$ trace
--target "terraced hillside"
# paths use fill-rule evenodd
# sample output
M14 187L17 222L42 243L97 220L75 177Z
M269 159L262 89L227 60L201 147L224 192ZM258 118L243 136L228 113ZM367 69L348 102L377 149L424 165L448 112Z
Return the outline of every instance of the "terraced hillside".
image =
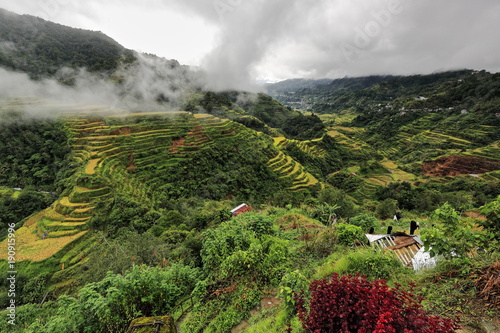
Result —
M194 180L169 178L176 171L185 169L193 178L197 168L209 162L203 154L206 150L219 148L222 144L242 154L253 144L268 142L267 146L253 148L264 149L264 160L277 182L277 190L281 186L294 192L306 190L316 190L320 188L320 182L304 169L302 165L274 147L271 138L247 129L243 125L209 115L192 115L186 112L153 112L145 114L116 114L105 117L91 116L107 109L103 107L96 106L86 110L88 115L75 117L73 113L81 110L71 108L67 111L65 124L72 136L72 158L79 166L72 177L71 186L47 209L30 217L17 232L19 260L39 261L50 257L90 231L89 222L96 213L103 214L101 207L112 205L117 195L125 195L148 207L153 207L158 195L181 196L184 189L175 182L188 182L194 189L202 187ZM301 147L309 153L320 156L325 152L301 142ZM286 143L283 137L279 142L278 146Z
M273 137L275 145L279 148L283 148L287 146L291 143L295 143L302 151L311 156L320 158L326 156L327 152L322 148L315 145L309 144L315 141L319 140L298 141L300 140L291 140L284 137Z
M21 228L16 231L16 245L17 253L16 260L21 261L26 260L39 261L49 258L69 244L85 235L88 231L87 223L91 217L93 206L92 202L98 200L100 195L108 192L108 189L89 189L76 186L71 191L68 196L64 196L55 202L48 208L40 212L33 215L26 220ZM6 259L7 252L0 253L0 259ZM7 240L3 240L2 244L5 245Z
M470 123L467 129L460 131L461 124L457 125L453 121L463 122L467 114L452 115L448 118L437 112L421 112L419 117L402 112L384 120L388 128L383 127L383 121L370 128L337 126L329 127L328 135L335 139L341 146L366 155L370 164L381 166L375 170L360 172L363 168L361 162L349 167L347 171L364 181L352 195L360 200L373 197L377 190L394 182L407 182L415 184L416 181L427 181L423 177L431 175L446 176L444 175L470 174L486 179L494 177L491 172L495 167L484 168L481 163L466 163L467 167L458 166L452 163L442 163L441 170L429 172L429 166L440 159L448 159L452 156L454 161L471 160L478 161L483 159L494 161L500 160L500 152L498 142L493 140L497 137L497 127L479 123ZM386 130L394 131L392 136L387 136ZM402 123L398 128L393 123Z
M174 113L148 113L147 117L158 117L153 120L149 119L146 127L141 121L142 113L125 117L116 116L107 121L90 121L82 119L69 122L69 126L75 135L74 150L74 158L85 165L84 174L88 177L102 177L104 180L118 185L118 190L133 193L141 201L148 201L148 194L155 192L150 186L156 186L176 192L170 183L159 183L152 175L164 177L160 175L178 167L187 168L189 164L198 164L204 161L198 154L207 149L215 148L224 143L236 142L235 150L246 149L242 143L253 139L266 140L267 136L249 130L237 123L212 116L180 112ZM285 162L279 170L273 162L281 156L269 145L271 160L267 163L272 171L289 183L288 188L298 191L317 184L317 180L310 175L305 174L302 167L296 163L290 168ZM173 121L173 115L179 116ZM315 152L321 154L320 149Z
M279 178L286 179L289 184L286 188L295 192L314 187L322 186L320 182L315 177L305 170L302 165L289 156L280 151L277 156L269 160L267 164L269 168L279 175Z
M372 154L376 151L361 138L364 132L363 128L348 127L338 126L333 126L328 129L327 134L336 140L340 144L346 148L358 151L362 154L368 155ZM382 154L391 152L381 152Z

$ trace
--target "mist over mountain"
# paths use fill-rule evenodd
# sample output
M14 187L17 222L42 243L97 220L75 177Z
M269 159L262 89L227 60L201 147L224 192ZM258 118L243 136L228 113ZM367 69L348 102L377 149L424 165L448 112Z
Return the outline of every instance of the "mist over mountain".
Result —
M206 74L200 70L179 64L176 60L169 60L149 54L142 54L125 48L101 32L89 31L67 27L27 15L19 15L0 9L0 68L0 94L6 96L19 96L36 95L60 103L106 104L118 109L134 110L146 110L152 108L177 109L184 103L187 96L206 85Z

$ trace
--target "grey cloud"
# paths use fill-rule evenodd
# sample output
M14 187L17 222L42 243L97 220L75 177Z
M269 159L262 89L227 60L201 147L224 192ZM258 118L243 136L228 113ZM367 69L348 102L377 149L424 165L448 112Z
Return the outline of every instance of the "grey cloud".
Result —
M230 86L239 85L252 78L252 72L257 66L271 73L277 67L281 67L282 73L289 77L307 75L314 77L335 77L348 75L429 73L440 69L473 68L500 71L500 62L492 56L500 50L500 43L491 37L500 29L499 5L497 1L487 0L479 2L460 1L413 1L409 0L351 1L255 1L227 13L226 22L222 24L221 38L217 47L207 58L207 68L222 76L218 81Z
M92 0L84 2L68 0L52 0L72 3L60 10L65 13L75 10L90 17L104 3L119 6L129 6L138 10L146 7L177 11L203 18L207 22L218 27L218 35L212 51L206 55L203 64L209 74L209 88L225 89L259 90L254 84L256 77L286 78L303 76L316 78L381 74L402 74L427 73L442 70L461 68L485 69L494 72L500 70L500 59L496 56L500 51L500 42L494 37L500 29L500 3L496 0L482 0L474 2L467 0L446 1L442 0L238 0L149 0L142 1ZM176 45L167 45L164 56L168 58L168 50Z

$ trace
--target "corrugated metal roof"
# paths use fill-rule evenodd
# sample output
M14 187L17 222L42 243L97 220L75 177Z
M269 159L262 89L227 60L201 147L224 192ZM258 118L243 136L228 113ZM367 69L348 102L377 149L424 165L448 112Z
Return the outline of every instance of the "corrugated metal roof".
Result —
M249 206L245 203L244 203L240 205L231 210L230 212L233 213L239 210L244 207Z
M423 243L421 240L419 235L397 235L399 236L391 235L379 235L367 234L366 236L373 246L383 251L388 250L392 250L398 259L404 266L416 268L414 264L415 260L414 259L418 253L423 251ZM423 258L421 254L420 261ZM421 267L422 263L417 266Z

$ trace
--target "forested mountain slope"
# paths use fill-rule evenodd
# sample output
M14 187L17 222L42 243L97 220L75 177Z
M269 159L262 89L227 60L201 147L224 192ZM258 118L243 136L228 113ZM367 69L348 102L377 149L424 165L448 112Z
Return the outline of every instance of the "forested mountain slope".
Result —
M28 15L19 15L0 9L0 66L17 71L28 73L31 78L39 79L53 75L64 67L75 68L85 67L90 71L115 71L120 61L130 61L134 59L132 51L126 49L118 43L101 32L89 31L67 27Z

